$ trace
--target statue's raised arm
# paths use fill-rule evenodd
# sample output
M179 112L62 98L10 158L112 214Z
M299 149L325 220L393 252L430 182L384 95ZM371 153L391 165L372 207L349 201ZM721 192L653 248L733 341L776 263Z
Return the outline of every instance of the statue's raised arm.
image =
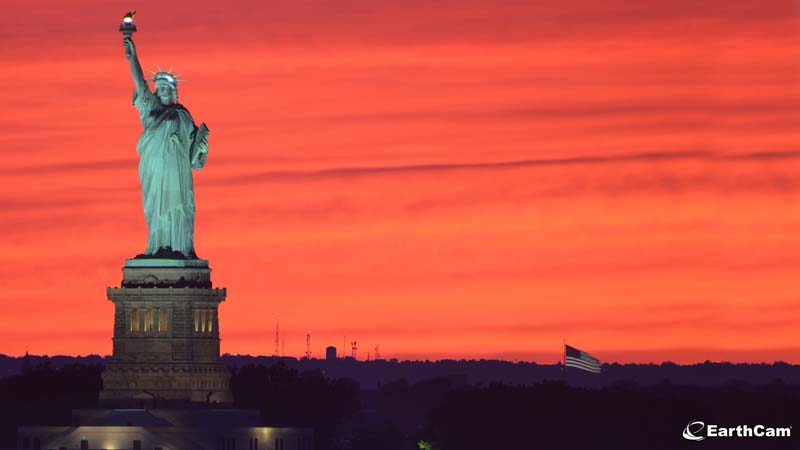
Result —
M144 90L148 89L144 76L142 68L138 58L135 45L132 39L128 37L124 37L123 42L125 49L125 56L130 64L131 75L137 90Z

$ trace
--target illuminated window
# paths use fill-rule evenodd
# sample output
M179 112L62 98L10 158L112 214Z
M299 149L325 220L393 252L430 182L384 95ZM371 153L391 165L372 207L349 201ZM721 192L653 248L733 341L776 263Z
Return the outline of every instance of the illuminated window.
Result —
M139 311L135 308L130 310L130 331L133 332L138 332L140 329Z
M149 308L144 311L144 331L146 332L150 332L153 330L154 326L154 322L153 309Z
M168 310L164 308L159 309L158 326L158 331L160 332L164 331L168 331Z
M194 312L194 317L195 333L211 333L213 330L214 326L213 326L215 314L213 310L201 309L196 309Z

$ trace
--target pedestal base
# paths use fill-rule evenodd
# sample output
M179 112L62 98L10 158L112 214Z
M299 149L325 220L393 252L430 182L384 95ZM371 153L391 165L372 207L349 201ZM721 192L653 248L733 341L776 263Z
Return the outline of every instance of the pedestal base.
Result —
M203 260L174 260L149 258L128 260L123 270L122 288L107 288L107 296L115 305L115 315L112 359L102 375L104 386L99 398L104 405L120 407L138 407L166 402L231 403L233 399L229 389L230 373L220 360L218 305L226 298L226 289L212 288L208 262Z
M136 364L116 363L111 361L102 375L104 389L100 393L99 401L101 405L109 407L146 408L162 407L168 405L179 405L183 402L215 404L233 404L233 397L229 390L230 372L222 363L214 364L197 364L175 365L159 363L149 364Z

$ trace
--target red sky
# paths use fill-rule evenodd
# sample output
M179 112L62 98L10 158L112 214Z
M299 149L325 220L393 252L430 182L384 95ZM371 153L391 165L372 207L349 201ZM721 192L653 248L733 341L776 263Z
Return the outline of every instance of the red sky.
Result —
M131 102L132 84L117 27L124 11L138 9L136 43L144 67L173 67L189 81L180 85L180 101L211 128L209 163L195 178L197 204L196 245L200 256L211 261L215 285L228 287L229 298L221 307L222 352L272 354L275 316L280 315L287 355L302 355L305 330L311 329L314 355L322 356L324 346L358 339L362 358L378 344L384 358L503 358L551 363L561 358L562 338L606 361L800 361L800 295L797 287L800 259L800 8L790 1L453 1L407 0L168 2L51 1L9 0L0 16L0 58L3 62L0 123L0 232L1 354L109 354L114 305L105 299L105 286L119 285L123 260L145 250L146 229L141 208L135 147L141 128Z

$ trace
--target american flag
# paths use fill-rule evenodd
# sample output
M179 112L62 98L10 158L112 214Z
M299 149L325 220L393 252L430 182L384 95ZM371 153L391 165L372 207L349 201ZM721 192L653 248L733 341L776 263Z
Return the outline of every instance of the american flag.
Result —
M594 373L601 373L601 362L587 353L565 344L565 366L574 368Z

